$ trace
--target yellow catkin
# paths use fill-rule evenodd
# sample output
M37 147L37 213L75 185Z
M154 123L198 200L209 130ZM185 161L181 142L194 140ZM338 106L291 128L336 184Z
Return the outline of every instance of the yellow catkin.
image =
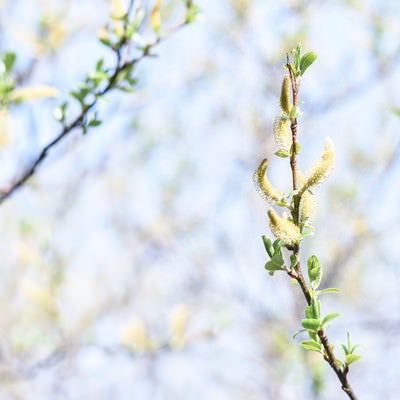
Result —
M280 105L283 112L288 115L290 112L291 107L290 96L290 79L289 75L285 75L282 83L280 99Z
M273 209L269 209L268 214L270 221L269 225L272 232L276 238L280 240L287 245L292 246L300 242L301 238L300 228L294 223L285 217L279 217Z
M121 333L121 343L125 346L130 348L135 351L140 352L144 352L147 348L148 343L148 339L147 332L145 324L143 320L139 318L135 318L126 325L123 329Z
M300 206L300 218L301 222L310 222L314 221L317 213L318 203L316 195L307 190L302 194L299 208ZM305 175L299 171L298 172L297 177L299 186L301 187L305 184L307 179Z
M273 128L274 138L275 143L278 149L284 150L289 153L292 143L292 136L290 128L290 120L279 116L275 119Z
M188 307L184 304L180 304L174 308L170 316L170 324L171 334L170 343L172 348L183 348L185 344L186 340L186 330L189 313Z
M275 201L275 202L280 200L284 197L284 193L274 187L270 182L267 176L267 169L268 163L266 159L264 159L259 166L255 172L253 178L256 185L257 189L262 196L264 198L268 201Z
M326 179L330 176L334 168L336 159L334 149L333 143L331 139L327 138L326 140L324 152L318 161L314 163L310 169L307 174L307 179L300 192L303 193L308 189L314 186L318 186Z

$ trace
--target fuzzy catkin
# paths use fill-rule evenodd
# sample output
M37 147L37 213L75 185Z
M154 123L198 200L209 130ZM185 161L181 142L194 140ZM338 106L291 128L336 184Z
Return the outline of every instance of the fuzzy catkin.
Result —
M308 190L307 190L302 194L299 206L300 214L300 221L304 223L305 222L311 222L315 219L317 212L318 205L317 196ZM301 187L305 184L307 179L305 175L299 170L297 175L299 186Z
M254 173L253 179L259 192L266 200L270 202L275 201L275 202L280 200L284 197L284 193L278 189L275 188L270 182L267 176L267 169L268 163L265 158Z
M278 149L283 150L289 153L292 143L292 134L290 128L291 123L289 119L279 116L275 119L273 128L274 140L276 145Z
M287 115L289 115L291 107L290 96L290 83L291 83L289 75L285 75L282 83L280 99L280 105L283 112Z
M300 228L293 222L286 217L280 217L273 209L269 209L268 214L270 221L269 225L272 232L276 238L280 240L286 245L292 246L299 243L301 239L301 235Z
M299 192L303 193L308 189L314 186L318 186L326 179L330 176L334 168L336 159L334 149L333 143L331 139L327 137L325 144L325 148L323 153L318 161L314 163L310 169L307 174L307 180Z

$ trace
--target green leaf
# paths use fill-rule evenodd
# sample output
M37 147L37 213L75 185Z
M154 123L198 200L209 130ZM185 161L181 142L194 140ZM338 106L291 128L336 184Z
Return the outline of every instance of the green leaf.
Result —
M284 149L280 149L274 153L277 156L282 158L286 158L289 157L289 153L285 150Z
M189 24L195 21L196 21L197 17L200 12L200 8L192 2L187 2L187 11L186 15L185 24Z
M6 73L9 73L12 69L15 63L16 59L16 54L13 52L5 52L3 56L3 62L5 67Z
M282 198L282 199L276 202L275 204L280 207L286 207L290 208L290 205L285 198Z
M292 65L292 69L295 75L298 76L298 74L300 63L301 55L302 51L302 47L301 43L299 43L296 48L292 50L293 58L294 62Z
M83 105L84 104L84 100L88 92L86 91L78 90L80 91L71 91L69 92L71 96L75 98L77 101Z
M300 73L302 76L307 69L317 58L317 54L313 52L308 52L301 58L300 65Z
M96 71L103 71L104 61L104 59L99 59L96 64Z
M306 231L302 232L301 237L302 238L304 238L309 236L313 236L315 234L314 232L310 230L311 231Z
M66 111L68 104L69 103L64 102L63 104L58 107L55 108L53 114L57 121L58 120L60 122L64 122L66 118Z
M135 90L130 87L123 86L119 86L118 89L119 90L126 93L131 94L135 92Z
M308 275L311 285L313 289L317 289L319 287L322 277L322 268L318 259L315 255L312 255L308 260Z
M334 313L330 313L323 318L321 326L324 328L326 325L334 319L340 316L341 314L337 312L332 312Z
M320 291L318 291L317 290L316 295L319 296L323 294L333 293L335 294L339 293L339 289L335 288L327 288Z
M269 256L271 257L274 255L275 251L275 250L272 244L271 240L264 235L262 235L262 238L265 249Z
M316 331L313 331L309 330L309 335L312 340L318 343L319 343L319 339L318 335Z
M319 319L320 317L320 300L314 297L311 301L311 305L308 307L311 307L311 312L312 318Z
M306 307L305 312L306 318L310 319L313 318L314 318L312 307L311 305Z
M107 74L106 73L102 71L96 70L97 71L93 71L88 74L88 78L94 82L97 85L103 81L103 80L107 80L109 78Z
M291 268L293 268L299 263L299 259L298 258L295 254L291 254L290 257L291 264Z
M294 333L296 334L293 335L293 339L299 335L299 334L309 331L308 329L304 329L300 330Z
M276 252L277 252L281 253L281 249L283 245L284 245L282 241L278 240L275 240L273 243L273 247L275 251Z
M295 154L298 155L301 149L301 147L300 143L296 142L296 147ZM290 154L294 153L293 152L293 143L290 148Z
M265 269L269 271L269 273L271 276L273 275L275 271L282 270L284 270L283 265L280 265L271 260L265 264Z
M306 329L311 329L309 330L317 331L319 330L321 325L321 321L320 319L308 318L307 319L303 319L301 322L302 326Z
M361 357L360 355L352 354L347 354L345 357L345 364L348 365L349 365L359 360Z
M101 125L101 121L96 119L91 120L88 124L88 126L93 127L95 127Z
M322 344L314 341L312 340L306 340L302 342L301 341L300 345L307 350L315 351L320 352L322 351Z

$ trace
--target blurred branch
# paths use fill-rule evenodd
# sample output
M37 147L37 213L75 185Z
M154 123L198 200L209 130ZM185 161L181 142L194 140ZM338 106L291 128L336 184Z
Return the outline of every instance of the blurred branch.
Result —
M36 173L37 169L44 161L48 155L49 151L65 138L73 131L77 128L81 128L84 134L91 124L87 122L89 114L95 107L100 99L115 89L124 89L119 86L121 74L126 74L131 79L129 75L132 69L141 61L146 58L155 56L151 52L154 47L193 20L195 14L189 14L191 10L188 7L188 12L184 19L175 26L161 33L157 32L157 38L141 48L141 54L135 58L124 61L122 53L127 49L131 41L129 35L124 35L117 45L108 44L116 55L116 61L114 67L108 70L108 82L103 89L93 92L94 100L89 103L84 103L84 99L78 99L81 103L82 109L78 116L71 122L64 125L60 133L41 150L38 155L26 169L21 173L20 177L16 179L7 187L0 190L0 204L6 200L17 190L26 184L27 181ZM133 0L129 4L128 12L125 17L128 18L128 13L132 11L134 2ZM191 7L196 7L192 4Z

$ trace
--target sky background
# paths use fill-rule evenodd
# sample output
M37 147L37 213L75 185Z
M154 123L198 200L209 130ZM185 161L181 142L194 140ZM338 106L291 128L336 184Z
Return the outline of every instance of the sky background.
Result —
M305 171L322 153L326 136L335 143L337 163L334 173L318 191L319 205L315 236L303 240L303 258L316 253L326 269L322 287L340 287L340 294L323 297L323 312L341 311L342 315L327 332L338 354L349 330L363 357L350 371L349 380L361 400L397 399L400 349L399 340L400 303L398 269L399 247L399 117L392 111L399 108L399 1L323 1L199 0L201 19L173 35L156 49L157 57L144 60L137 68L138 87L133 95L114 93L98 107L103 124L84 136L77 130L55 149L28 184L0 207L0 328L3 333L0 342L0 399L92 399L185 400L332 399L345 398L331 369L315 354L305 353L291 336L299 329L305 301L283 273L270 277L263 268L267 260L260 236L268 233L267 205L255 190L252 175L262 158L269 158L269 176L274 185L290 192L290 169L287 161L274 157L273 122L279 111L279 95L286 52L302 42L305 51L315 51L319 57L302 79L300 100L303 114L299 120L300 168ZM60 130L51 110L65 98L71 101L71 120L76 109L68 95L101 58L112 63L111 53L97 41L96 33L109 19L109 1L0 1L0 52L10 50L18 52L17 70L26 71L35 56L40 57L24 85L43 83L59 88L61 98L32 102L12 108L0 130L0 187L6 187ZM180 1L164 1L164 26L174 25L184 10ZM40 34L39 23L46 16L50 22L48 30Z

